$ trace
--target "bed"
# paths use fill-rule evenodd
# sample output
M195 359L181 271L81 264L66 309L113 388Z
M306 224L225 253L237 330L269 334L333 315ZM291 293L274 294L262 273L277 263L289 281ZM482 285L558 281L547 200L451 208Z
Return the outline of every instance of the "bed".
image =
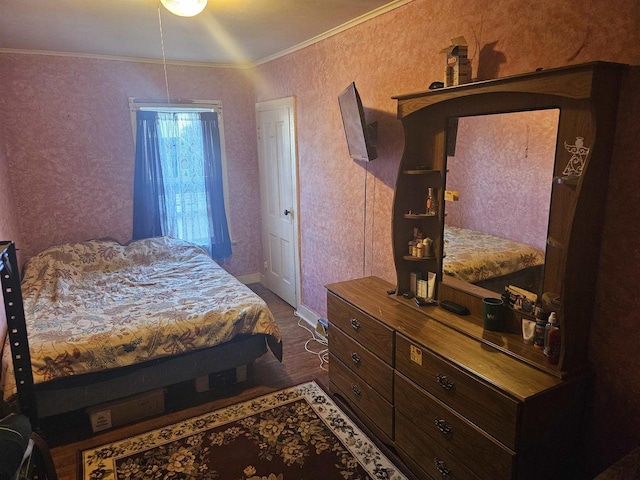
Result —
M445 257L443 263L443 270L444 274L469 283L500 293L504 291L504 287L512 284L533 292L538 292L542 277L544 262L544 252L534 247L528 245L481 232L447 225L444 230L444 247Z
M213 261L204 250L194 244L167 237L137 240L126 245L107 239L60 245L46 249L26 263L21 283L16 281L15 247L12 243L4 256L3 283L9 328L8 340L3 350L1 383L5 402L18 401L20 407L33 420L70 411L166 386L249 363L270 349L278 359L282 359L281 338L273 316L262 299ZM20 299L25 319L23 326L20 318Z

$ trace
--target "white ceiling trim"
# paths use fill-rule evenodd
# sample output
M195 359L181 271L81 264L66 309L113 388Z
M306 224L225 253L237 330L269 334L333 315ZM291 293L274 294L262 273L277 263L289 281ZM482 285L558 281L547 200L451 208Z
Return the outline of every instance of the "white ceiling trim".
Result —
M186 61L167 60L166 65L225 68L236 68L243 69L252 68L290 54L319 42L397 8L413 1L414 0L395 0L368 13L347 22L326 32L285 50L252 63L239 64L223 63L192 62ZM157 59L136 57L116 56L67 52L58 52L42 50L12 49L10 48L0 48L0 54L17 54L40 55L83 58L116 61L158 64L166 64L162 59Z
M393 2L380 7L368 13L349 21L322 34L316 36L306 41L292 47L270 56L254 62L253 66L260 65L302 49L319 42L358 25L378 16L388 12L413 1L414 0L395 0Z
M0 48L0 54L14 54L37 55L51 56L70 57L116 61L127 62L157 64L164 65L163 59L157 59L138 57L116 56L93 54L89 54L69 52L60 52L36 50ZM186 66L216 68L236 68L241 69L252 68L255 66L249 63L243 64L221 63L193 62L176 60L167 60L166 65Z

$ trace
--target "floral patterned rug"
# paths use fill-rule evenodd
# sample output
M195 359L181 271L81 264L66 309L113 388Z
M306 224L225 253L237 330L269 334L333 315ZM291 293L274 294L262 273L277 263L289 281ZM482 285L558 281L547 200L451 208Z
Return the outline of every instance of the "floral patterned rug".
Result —
M150 432L82 452L83 480L157 479L234 480L343 479L348 480L371 479L401 480L406 478L362 431L347 417L316 382L308 382Z

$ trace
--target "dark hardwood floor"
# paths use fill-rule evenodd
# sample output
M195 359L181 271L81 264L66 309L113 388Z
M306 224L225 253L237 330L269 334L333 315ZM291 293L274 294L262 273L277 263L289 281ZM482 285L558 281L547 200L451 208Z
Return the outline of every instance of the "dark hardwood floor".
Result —
M78 453L83 450L158 428L226 406L280 389L314 379L326 387L328 386L328 364L320 366L320 358L305 350L305 342L311 337L311 333L299 326L293 308L259 284L249 285L265 300L276 318L283 340L283 363L278 362L270 352L264 355L249 366L247 380L241 384L201 393L196 392L192 382L169 388L167 392L165 415L143 420L137 423L92 434L87 413L77 413L74 418L59 419L47 422L43 426L43 432L50 446L59 480L75 479L78 473ZM310 342L309 348L316 351L323 350L323 346L315 342Z

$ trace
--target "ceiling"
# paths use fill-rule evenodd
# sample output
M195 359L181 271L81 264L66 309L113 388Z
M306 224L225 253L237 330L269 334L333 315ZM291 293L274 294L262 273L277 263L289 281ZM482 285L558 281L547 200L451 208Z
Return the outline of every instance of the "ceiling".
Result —
M406 3L412 0L210 0L204 11L197 16L189 18L175 16L159 5L159 0L0 0L0 51L20 50L153 59L163 59L163 44L166 60L218 64L258 64L307 45L340 30Z

